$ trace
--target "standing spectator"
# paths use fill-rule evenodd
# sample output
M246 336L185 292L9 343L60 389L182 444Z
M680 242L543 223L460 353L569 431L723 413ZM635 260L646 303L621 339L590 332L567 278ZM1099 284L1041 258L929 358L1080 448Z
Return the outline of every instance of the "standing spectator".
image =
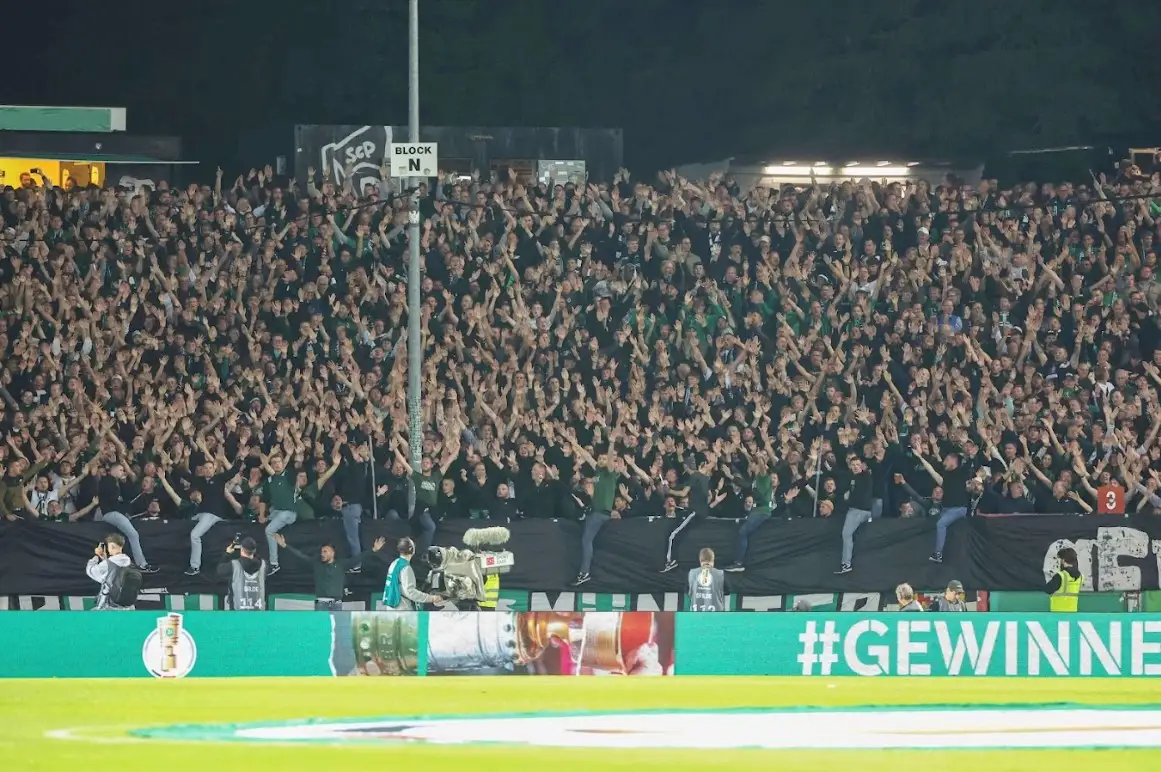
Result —
M351 446L352 458L340 467L336 480L335 492L339 502L342 521L351 556L361 554L360 527L364 510L364 503L377 493L372 490L372 463L369 450L365 444ZM361 569L360 565L355 565L348 568L348 573L358 573Z
M278 457L269 459L262 457L263 470L268 474L264 484L264 501L267 511L265 532L268 544L269 560L268 575L273 575L280 570L278 547L279 543L275 536L279 531L297 521L299 490L295 484L296 476L292 470L287 468L285 459Z
M621 515L614 507L618 485L624 470L624 460L607 452L601 455L599 461L588 451L574 441L572 447L577 456L594 469L596 476L592 478L591 510L587 512L582 536L580 569L574 584L579 586L591 580L590 570L593 557L594 542L602 527L611 519L620 519Z
M687 505L682 519L671 532L668 539L665 563L661 572L665 573L676 569L678 565L675 555L675 548L684 531L699 514L705 517L726 498L720 487L711 493L711 481L710 474L715 470L717 459L708 454L699 465L692 457L686 461L689 471L686 481L686 497Z
M222 522L228 518L230 507L226 499L226 482L223 477L214 473L216 467L211 461L198 466L199 475L193 483L191 487L199 493L201 511L195 514L193 520L195 524L190 534L190 564L185 575L196 576L201 572L202 550L202 537L216 524ZM264 518L259 511L259 522L264 522Z
M943 490L944 496L940 513L936 525L935 550L930 559L933 563L943 563L943 551L946 541L948 528L954 523L967 517L969 510L969 498L968 483L975 471L962 465L959 453L953 452L945 455L942 472L937 471L923 456L917 453L916 457L931 477Z
M293 547L288 545L284 536L277 532L273 537L286 552L311 567L313 573L314 589L316 597L315 610L334 611L341 611L343 599L346 591L346 570L353 565L361 565L363 560L380 552L387 540L382 537L376 539L371 550L342 560L336 560L334 545L327 543L321 545L318 560L313 559Z
M147 563L142 549L139 535L129 518L124 512L127 501L127 487L125 467L119 461L109 467L107 473L100 479L98 491L99 508L96 521L108 523L121 532L129 543L134 564L144 573L155 573L159 569Z
M847 460L851 475L848 490L845 495L846 511L842 533L842 561L837 574L851 573L854 545L854 536L859 527L871 519L871 508L874 491L874 484L871 472L860 458L852 454Z

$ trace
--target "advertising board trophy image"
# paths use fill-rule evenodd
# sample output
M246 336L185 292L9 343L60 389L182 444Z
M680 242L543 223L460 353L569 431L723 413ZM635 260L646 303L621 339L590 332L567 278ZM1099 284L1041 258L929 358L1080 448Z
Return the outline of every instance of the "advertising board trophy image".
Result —
M429 675L662 675L661 654L658 644L663 638L671 648L673 613L635 612L573 612L531 611L487 614L452 612L432 615L430 619L427 667ZM663 629L667 624L669 635Z

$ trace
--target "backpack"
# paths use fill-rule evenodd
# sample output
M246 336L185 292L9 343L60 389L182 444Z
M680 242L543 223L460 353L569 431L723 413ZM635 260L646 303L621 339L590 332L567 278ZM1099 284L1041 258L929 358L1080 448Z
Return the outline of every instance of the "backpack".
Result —
M110 562L107 583L108 588L107 599L111 605L124 608L135 605L139 593L143 585L143 577L141 571L132 565L122 566Z

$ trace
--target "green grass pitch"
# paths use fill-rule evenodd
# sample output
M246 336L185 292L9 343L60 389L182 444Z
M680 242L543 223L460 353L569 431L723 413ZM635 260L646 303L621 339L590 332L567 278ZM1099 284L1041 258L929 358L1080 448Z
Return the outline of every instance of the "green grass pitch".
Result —
M254 722L273 720L553 711L875 705L1068 703L1136 705L1161 703L1161 692L1155 679L980 679L662 678L435 677L422 678L106 680L0 680L0 768L15 770L115 769L119 772L197 770L201 772L369 769L402 763L411 769L608 769L613 770L762 769L858 772L966 772L1052 769L1149 770L1161 767L1161 750L959 751L590 750L586 749L466 746L344 746L171 742L129 737L129 729L172 724ZM70 729L72 740L48 736L52 730Z

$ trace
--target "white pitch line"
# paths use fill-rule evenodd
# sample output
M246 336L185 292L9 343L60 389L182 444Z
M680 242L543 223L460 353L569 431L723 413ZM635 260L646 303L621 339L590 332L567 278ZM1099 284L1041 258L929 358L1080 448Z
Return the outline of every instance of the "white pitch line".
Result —
M98 744L138 744L148 741L142 738L126 736L110 737L98 737L78 736L78 733L93 731L118 731L123 729L119 727L76 727L45 731L45 737L51 739L84 742Z

